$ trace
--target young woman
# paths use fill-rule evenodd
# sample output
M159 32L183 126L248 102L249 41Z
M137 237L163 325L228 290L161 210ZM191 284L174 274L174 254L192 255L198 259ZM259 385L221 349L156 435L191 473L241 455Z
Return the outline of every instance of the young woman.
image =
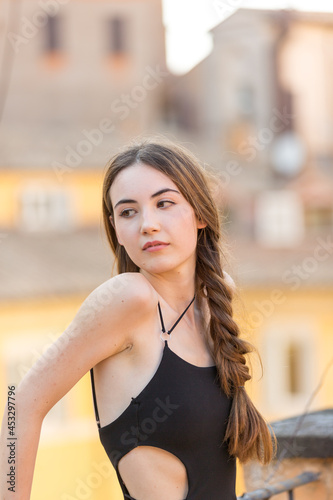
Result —
M103 213L106 232L118 266L118 274L94 290L83 303L72 323L52 346L56 355L46 364L37 362L18 387L17 402L18 476L16 494L9 493L3 480L1 484L1 500L29 500L40 431L43 419L49 410L90 369L95 411L100 439L116 471L125 499L146 500L235 500L236 456L242 463L253 457L266 463L272 459L274 444L267 424L248 397L244 385L250 378L245 356L253 347L239 337L239 329L233 318L232 302L233 282L223 269L223 254L221 248L221 222L203 169L193 155L182 147L172 143L147 140L128 147L113 157L106 172L103 190ZM1 466L5 471L5 455L2 451Z

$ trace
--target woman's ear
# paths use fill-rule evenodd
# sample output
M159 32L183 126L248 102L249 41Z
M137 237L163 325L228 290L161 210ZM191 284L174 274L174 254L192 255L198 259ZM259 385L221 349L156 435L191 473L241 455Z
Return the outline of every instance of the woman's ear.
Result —
M199 229L203 228L207 226L207 223L204 222L198 219L197 220L197 228Z

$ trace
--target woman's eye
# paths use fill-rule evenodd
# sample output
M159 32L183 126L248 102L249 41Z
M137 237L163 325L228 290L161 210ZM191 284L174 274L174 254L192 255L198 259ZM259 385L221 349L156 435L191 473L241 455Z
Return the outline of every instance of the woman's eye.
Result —
M169 200L160 200L158 203L158 205L163 204L165 206L164 204L171 204L175 204L175 203ZM168 206L170 205L166 205Z
M125 218L129 217L129 212L133 212L135 210L131 209L127 209L123 210L119 215L122 217L126 217Z

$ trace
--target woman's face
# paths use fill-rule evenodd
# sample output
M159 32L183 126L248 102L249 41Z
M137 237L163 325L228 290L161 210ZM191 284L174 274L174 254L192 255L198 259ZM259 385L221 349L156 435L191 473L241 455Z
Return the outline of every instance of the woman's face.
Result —
M198 222L192 207L185 199L177 187L168 176L149 166L139 163L123 169L116 177L109 191L114 214L112 222L115 228L119 244L124 246L131 260L141 269L151 273L166 273L172 271L189 270L193 272L195 268L197 233L198 228L204 228L206 224ZM154 242L161 243L150 247L146 245Z

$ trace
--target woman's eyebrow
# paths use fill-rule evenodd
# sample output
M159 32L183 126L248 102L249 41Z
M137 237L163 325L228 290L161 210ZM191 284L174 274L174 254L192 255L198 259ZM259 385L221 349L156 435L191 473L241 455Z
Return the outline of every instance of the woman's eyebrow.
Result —
M166 192L174 192L180 194L179 191L169 188L164 188L151 195L151 199L152 199ZM116 203L114 207L114 210L118 205L122 204L129 203L137 203L137 201L133 199L122 199Z

